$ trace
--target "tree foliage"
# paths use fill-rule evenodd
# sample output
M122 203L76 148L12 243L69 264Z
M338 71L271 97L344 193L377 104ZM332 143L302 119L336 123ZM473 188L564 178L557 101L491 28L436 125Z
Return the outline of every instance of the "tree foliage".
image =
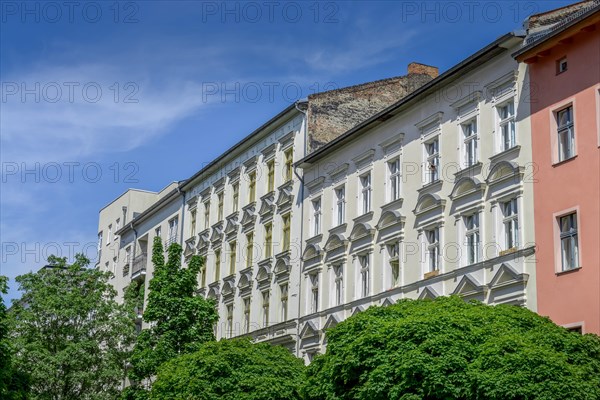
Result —
M467 303L456 297L446 297L433 300L403 300L389 307L373 307L341 323L327 332L328 344L326 354L316 358L309 368L304 393L307 399L351 399L355 400L402 399L576 399L587 400L600 399L600 340L598 336L575 334L524 308L509 305L489 306L477 302Z
M135 382L149 381L155 374L161 364L179 355L193 352L199 349L201 344L214 339L213 327L218 318L214 302L195 295L198 285L198 275L204 261L200 256L193 256L187 268L181 268L181 246L176 243L171 244L168 250L168 258L165 263L163 247L160 237L155 237L153 245L153 255L154 275L149 284L147 305L142 318L151 325L139 334L131 359L132 368L130 372L131 379Z
M252 344L247 338L205 343L197 352L179 357L163 365L159 370L157 378L153 385L150 398L154 400L189 399L218 400L289 400L300 399L299 391L305 368L302 360L295 357L285 348L264 343Z
M134 335L134 327L131 314L115 301L116 292L108 282L110 274L89 267L89 260L79 253L73 264L68 265L66 258L49 257L49 266L35 273L29 273L15 278L23 295L13 306L10 313L15 354L15 366L21 371L26 371L30 379L31 399L114 399L118 394L125 375L125 364Z

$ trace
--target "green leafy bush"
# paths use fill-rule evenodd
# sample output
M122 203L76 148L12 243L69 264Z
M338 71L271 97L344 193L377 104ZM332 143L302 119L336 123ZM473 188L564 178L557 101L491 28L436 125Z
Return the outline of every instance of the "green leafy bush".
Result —
M524 308L509 305L489 306L479 303L467 303L456 297L444 297L433 300L403 300L389 307L373 307L341 323L327 332L328 343L326 355L317 356L308 369L308 377L302 391L307 399L339 399L368 400L391 399L552 399L587 400L600 399L600 339L595 335L581 335L571 332Z
M150 399L155 400L189 399L216 400L291 400L300 399L298 391L302 380L305 366L302 361L294 356L285 348L263 343L253 344L246 338L206 343L195 353L179 357L161 366L156 380L153 384Z

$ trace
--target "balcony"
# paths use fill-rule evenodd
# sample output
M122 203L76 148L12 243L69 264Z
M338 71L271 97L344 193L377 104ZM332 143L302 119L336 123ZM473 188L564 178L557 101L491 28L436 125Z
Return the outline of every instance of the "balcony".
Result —
M137 256L133 259L132 266L132 272L131 279L133 280L140 279L144 279L146 274L147 254L142 254Z
M173 234L164 241L164 245L165 251L167 251L170 245L178 242L177 238L177 234Z

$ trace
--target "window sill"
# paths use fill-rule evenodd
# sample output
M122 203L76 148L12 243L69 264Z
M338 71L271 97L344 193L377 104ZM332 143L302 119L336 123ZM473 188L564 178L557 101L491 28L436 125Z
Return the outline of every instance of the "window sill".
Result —
M557 162L553 163L552 165L553 167L557 167L569 162L577 158L578 155L576 153L575 155L567 159Z
M428 272L424 274L423 279L429 279L435 277L439 275L439 270L433 270L435 271Z
M580 271L582 268L580 265L579 267L563 271L556 272L555 275L558 276L566 275L572 273Z
M502 160L503 160L516 157L520 152L520 150L521 146L517 144L512 147L508 149L504 150L501 151L489 157L490 161L495 162Z

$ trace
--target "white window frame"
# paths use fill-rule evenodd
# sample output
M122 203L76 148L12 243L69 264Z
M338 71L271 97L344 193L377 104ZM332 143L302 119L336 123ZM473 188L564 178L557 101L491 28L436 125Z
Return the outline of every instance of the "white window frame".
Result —
M392 287L396 287L401 284L400 279L400 243L395 241L394 243L388 244L386 246L388 253L388 262L390 270L390 278Z
M268 327L269 323L270 301L270 294L269 290L266 290L262 292L262 317L263 327Z
M244 333L249 333L250 331L250 327L251 305L251 299L249 296L242 299L243 301L243 313L244 329Z
M424 230L425 239L426 247L426 272L440 271L440 251L441 247L440 240L440 233L441 227L437 225Z
M335 212L336 218L336 226L342 225L345 221L345 202L346 204L345 195L345 186L343 185L335 188L335 202L336 200L335 206L336 214Z
M310 312L315 313L319 311L319 300L320 302L319 293L319 273L315 273L308 275L310 286L309 285L310 293L309 297L310 305Z
M439 145L440 147L439 135L423 143L424 147L425 161L425 185L437 182L440 178L439 172L440 168L440 152Z
M567 106L559 109L555 111L557 139L558 162L566 161L576 156L575 137L574 108L572 103ZM567 114L569 119L563 124L561 126L561 116L566 114ZM565 150L564 144L561 139L564 137L567 142L567 147Z
M111 224L109 224L107 232L107 237L106 244L107 246L110 245L113 231L113 225Z
M498 135L498 140L499 144L498 148L498 152L503 152L515 147L517 144L517 138L515 118L515 105L514 98L507 99L509 100L504 101L496 106L496 110ZM506 115L504 115L504 110L506 110Z
M481 256L481 216L479 212L474 213L463 216L463 221L465 233L465 251L466 259L465 266L475 264L481 261Z
M462 136L463 160L463 168L468 168L478 163L479 156L478 153L478 124L477 117L468 120L460 125L460 128Z
M361 197L359 214L362 215L369 213L371 210L372 188L372 182L371 171L360 176L359 178L361 190Z
M344 304L344 292L343 269L343 264L338 264L332 266L333 274L333 281L334 283L332 292L334 295L332 299L333 301L332 306L336 306Z
M360 267L359 271L360 277L359 281L360 283L360 287L359 298L364 298L369 296L371 291L370 278L370 254L366 254L358 255L358 266Z
M230 304L226 306L226 328L227 332L226 333L226 337L231 338L233 337L233 306L234 305Z
M501 202L502 223L504 240L504 250L517 249L520 242L519 237L520 233L519 212L519 200L517 197Z
M578 228L579 229L577 212L576 211L558 217L558 222L560 237L560 259L561 270L562 272L573 270L580 268ZM570 260L567 260L566 253L566 244L568 244L572 252ZM568 226L566 231L563 222L567 222Z
M321 226L322 208L322 204L321 197L318 197L311 202L313 210L312 235L315 236L321 233Z
M400 159L401 158L397 157L387 163L388 179L389 184L388 195L388 202L391 202L397 200L401 197L400 193L401 187L401 178Z
M289 293L289 283L284 283L279 285L280 297L280 316L281 322L285 322L287 320L288 316Z

